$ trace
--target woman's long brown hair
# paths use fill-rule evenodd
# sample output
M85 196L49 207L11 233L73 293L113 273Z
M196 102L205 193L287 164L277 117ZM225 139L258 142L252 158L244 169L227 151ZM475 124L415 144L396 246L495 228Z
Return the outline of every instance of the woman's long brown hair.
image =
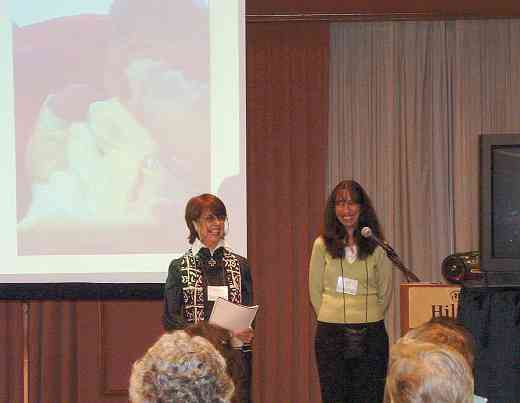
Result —
M325 242L326 248L330 255L336 258L343 258L345 254L345 247L348 241L348 234L343 224L337 218L335 209L338 193L345 192L349 193L353 201L360 205L360 211L358 224L353 234L354 242L357 246L358 250L358 258L364 259L373 253L377 245L372 241L361 236L361 229L364 227L369 227L374 235L380 239L384 239L376 212L368 195L361 185L355 181L351 180L344 180L336 185L328 198L324 215L324 231L322 235Z

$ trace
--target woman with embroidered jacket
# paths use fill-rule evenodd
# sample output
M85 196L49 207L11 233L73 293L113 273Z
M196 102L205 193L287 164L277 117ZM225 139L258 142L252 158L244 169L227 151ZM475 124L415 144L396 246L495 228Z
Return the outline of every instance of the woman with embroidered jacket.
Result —
M226 207L219 198L211 194L203 194L189 199L185 211L185 218L189 233L188 239L191 246L183 256L171 262L165 287L165 299L163 319L163 326L167 331L185 328L190 324L209 319L214 302L218 297L222 297L234 303L245 305L252 305L252 280L248 261L243 257L232 252L225 244L225 222L227 218ZM232 334L243 342L242 352L244 375L242 391L244 395L240 401L249 402L249 383L251 367L251 350L250 345L254 336L254 329L248 328Z
M314 242L309 268L310 299L318 320L315 347L323 402L379 403L383 401L388 354L388 339L383 318L391 300L392 286L392 265L383 249L370 240L361 236L361 229L366 226L379 238L383 239L378 219L369 197L363 188L356 181L348 180L339 183L329 196L325 210L324 232Z

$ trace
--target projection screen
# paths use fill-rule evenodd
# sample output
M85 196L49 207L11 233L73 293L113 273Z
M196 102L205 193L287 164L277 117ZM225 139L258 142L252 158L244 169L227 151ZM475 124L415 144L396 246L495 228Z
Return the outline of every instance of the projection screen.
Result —
M0 276L1 283L60 283L64 282L157 283L164 282L169 262L188 248L184 209L189 197L208 192L219 195L228 209L227 244L239 254L247 255L245 141L244 0L61 0L9 0L4 4L0 19L0 114L3 196L0 202L1 223L0 242L3 254Z

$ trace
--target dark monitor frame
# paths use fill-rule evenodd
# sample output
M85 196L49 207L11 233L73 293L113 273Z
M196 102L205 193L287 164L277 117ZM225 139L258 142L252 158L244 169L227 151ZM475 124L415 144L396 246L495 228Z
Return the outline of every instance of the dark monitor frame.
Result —
M493 185L492 181L493 173L493 151L495 147L510 146L518 146L520 149L520 133L513 134L481 134L480 137L480 250L481 256L480 260L481 270L485 272L494 272L505 273L516 272L520 273L520 258L501 258L493 256Z

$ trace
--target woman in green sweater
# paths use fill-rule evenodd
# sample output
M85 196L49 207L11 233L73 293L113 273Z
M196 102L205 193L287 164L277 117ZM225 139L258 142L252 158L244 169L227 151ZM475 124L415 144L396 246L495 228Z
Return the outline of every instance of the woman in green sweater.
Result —
M369 197L362 187L356 181L341 181L334 189L329 197L325 211L324 232L314 242L309 268L310 299L318 320L315 347L323 402L377 403L383 401L384 388L388 358L388 339L384 322L385 313L390 303L392 291L392 264L383 250L372 241L361 236L361 229L368 226L376 237L383 239L378 219Z

